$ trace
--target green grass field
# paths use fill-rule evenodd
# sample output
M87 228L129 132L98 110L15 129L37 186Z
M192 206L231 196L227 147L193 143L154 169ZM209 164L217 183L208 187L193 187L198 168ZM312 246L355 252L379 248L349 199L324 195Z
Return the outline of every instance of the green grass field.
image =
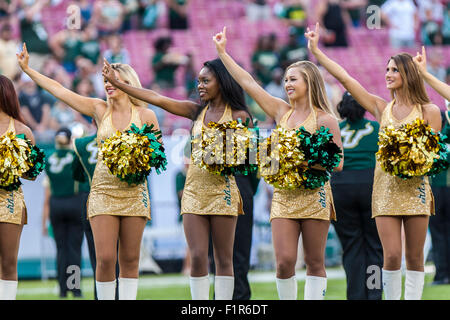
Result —
M188 277L178 274L165 274L163 275L141 275L140 278L138 294L138 300L190 300L190 295ZM56 280L46 280L48 281L24 280L19 282L17 300L59 300ZM271 273L251 271L249 275L252 293L252 300L278 300L276 288L274 272ZM425 300L450 300L450 285L431 286L433 274L427 274L422 298ZM326 300L346 300L346 283L344 278L336 279L329 277L327 287ZM81 285L84 300L93 300L93 278L83 278ZM298 299L303 299L304 280L298 280ZM341 271L341 268L332 268L326 270L337 271ZM74 299L71 295L66 299Z

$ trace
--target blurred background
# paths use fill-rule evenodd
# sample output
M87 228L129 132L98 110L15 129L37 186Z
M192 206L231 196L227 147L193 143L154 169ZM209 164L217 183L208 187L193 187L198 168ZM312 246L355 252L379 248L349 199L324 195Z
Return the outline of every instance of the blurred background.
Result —
M54 149L54 134L61 126L70 128L75 138L96 132L90 118L74 111L38 87L19 70L15 54L26 41L32 67L81 95L105 98L101 69L103 60L130 64L137 72L143 85L172 98L197 100L196 77L204 62L217 58L212 36L227 26L228 52L273 95L286 99L282 80L285 67L294 61L311 59L304 36L305 29L319 21L323 29L320 43L327 55L338 62L370 92L390 100L384 77L386 64L390 56L400 52L417 53L423 44L427 46L428 68L437 78L450 84L450 2L443 0L189 0L101 0L97 1L29 0L0 0L0 72L14 81L26 123L34 132L38 145L48 153ZM148 105L157 113L169 161L168 170L160 175L152 173L149 179L152 216L144 236L143 247L156 265L142 263L142 272L181 272L186 246L179 218L178 197L185 168L182 160L192 124L190 120L172 115L154 106ZM24 192L28 210L28 225L24 228L20 245L18 270L20 279L46 279L56 276L54 240L42 233L42 215L45 173L34 182L24 181ZM255 197L254 226L251 265L254 270L273 270L274 266L269 218L271 188L262 181ZM339 266L341 262L341 246L331 225L325 254L327 266ZM335 107L345 90L323 69L328 97ZM247 97L247 102L253 115L258 119L260 128L272 129L274 124L251 98ZM427 90L433 102L445 111L447 102L427 86ZM83 275L92 275L85 242L83 248Z

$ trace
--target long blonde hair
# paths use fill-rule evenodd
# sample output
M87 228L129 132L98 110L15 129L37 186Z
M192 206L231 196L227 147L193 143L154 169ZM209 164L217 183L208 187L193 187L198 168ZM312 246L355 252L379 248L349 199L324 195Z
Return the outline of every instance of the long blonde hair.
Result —
M430 103L430 100L426 91L424 83L419 73L419 71L413 60L413 58L410 54L406 53L401 53L391 57L388 61L393 60L397 66L399 72L403 82L402 87L396 90L401 91L403 96L409 99L410 102L414 105L419 104L421 105ZM391 98L394 99L395 97L395 89L391 90Z
M298 68L304 80L307 85L307 90L309 101L309 106L312 110L313 106L314 106L322 110L331 115L337 119L339 119L339 117L334 111L330 103L326 93L324 81L319 69L315 64L309 61L298 61L293 63L286 68L285 74L289 69L294 68Z
M131 86L139 88L142 88L142 86L138 76L136 72L131 66L127 64L118 63L115 63L111 64L112 69L118 72L123 81ZM129 98L131 103L135 106L140 107L147 107L147 103L141 100L135 98L129 95L128 96ZM109 98L108 96L107 99L108 104L110 103Z

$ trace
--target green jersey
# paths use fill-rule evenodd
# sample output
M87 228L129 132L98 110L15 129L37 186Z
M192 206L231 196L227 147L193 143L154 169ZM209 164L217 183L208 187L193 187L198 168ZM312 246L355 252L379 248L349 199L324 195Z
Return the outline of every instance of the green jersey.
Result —
M447 170L434 177L430 179L431 181L432 186L439 187L450 187L450 169ZM441 131L443 135L444 133L447 137L445 141L450 149L450 110L445 112L443 116L445 117L445 124Z
M45 170L49 179L51 195L57 197L62 197L71 196L79 192L79 182L74 180L72 176L72 166L76 157L74 151L70 149L57 149L46 158L46 163Z
M350 123L346 120L340 123L341 136L344 150L344 165L343 170L361 170L373 168L375 167L375 154L378 149L378 139L379 123L365 119L361 119L360 121L354 123Z
M73 145L76 156L76 160L75 164L73 168L73 174L76 180L83 182L81 190L89 192L92 179L97 161L98 150L96 138L97 134L89 136L80 138L74 140Z

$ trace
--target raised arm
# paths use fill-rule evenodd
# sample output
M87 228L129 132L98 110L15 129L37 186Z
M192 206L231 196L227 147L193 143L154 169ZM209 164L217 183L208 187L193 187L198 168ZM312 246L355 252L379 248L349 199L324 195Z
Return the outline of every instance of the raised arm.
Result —
M355 99L355 100L369 112L380 122L382 112L388 103L385 100L375 95L371 94L355 79L348 74L346 70L337 63L329 58L318 48L319 34L319 23L316 23L315 30L311 31L308 27L305 36L308 40L308 48L322 66L340 82Z
M426 82L437 92L446 99L450 101L450 86L436 78L432 74L427 71L426 60L426 53L425 48L426 47L422 46L422 54L417 53L417 55L413 59L418 68L421 75Z
M96 116L106 108L106 103L102 99L90 98L79 95L64 87L59 83L54 80L49 78L34 70L28 66L29 56L25 43L24 42L22 51L20 54L16 54L18 61L20 67L36 84L50 93L58 99L62 101L77 111L88 116L100 118Z
M222 32L217 34L213 37L219 57L231 75L238 83L256 102L264 111L268 115L274 119L278 123L282 116L289 110L290 106L284 100L272 96L263 89L250 74L236 63L226 52L226 27L224 27Z
M148 89L135 87L121 81L117 78L111 65L104 59L103 76L115 87L133 97L159 107L173 114L181 116L194 120L193 117L199 107L198 104L188 100L177 100L162 95L152 90Z

